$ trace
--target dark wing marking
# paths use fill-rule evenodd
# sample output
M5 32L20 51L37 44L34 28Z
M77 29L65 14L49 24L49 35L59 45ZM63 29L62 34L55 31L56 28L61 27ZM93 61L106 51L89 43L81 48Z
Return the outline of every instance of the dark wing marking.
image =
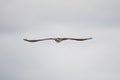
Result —
M52 38L47 38L43 39L40 39L34 40L22 39L25 41L31 42L35 42L47 40L55 40Z
M80 38L82 39L78 38L63 38L63 40L72 40L81 41L93 39L91 37L89 38Z

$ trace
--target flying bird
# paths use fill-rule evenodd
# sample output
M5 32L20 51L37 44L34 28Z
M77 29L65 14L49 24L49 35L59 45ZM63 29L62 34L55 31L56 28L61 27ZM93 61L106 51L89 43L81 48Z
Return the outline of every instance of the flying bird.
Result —
M48 40L53 40L57 42L57 43L61 42L65 40L69 40L82 41L89 40L93 38L91 37L89 38L49 38L39 39L33 40L23 39L24 41L33 42L43 41Z

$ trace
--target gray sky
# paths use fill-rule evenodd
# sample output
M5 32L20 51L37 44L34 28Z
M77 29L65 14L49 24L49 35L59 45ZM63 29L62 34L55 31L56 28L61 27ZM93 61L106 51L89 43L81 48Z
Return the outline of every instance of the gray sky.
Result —
M120 51L119 46L120 48L120 36L119 38L120 30L120 0L18 0L0 0L0 40L1 38L0 47L0 80L89 80L120 80ZM78 38L89 37L93 37L93 39L88 41L81 42L71 41L65 41L58 44L53 41L44 41L46 42L31 43L25 42L21 39L25 38L32 39L45 38L47 37L74 37Z

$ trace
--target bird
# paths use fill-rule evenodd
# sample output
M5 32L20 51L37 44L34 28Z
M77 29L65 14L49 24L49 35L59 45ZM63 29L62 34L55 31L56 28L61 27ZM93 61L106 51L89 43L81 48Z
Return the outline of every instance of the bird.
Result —
M93 38L91 37L89 38L49 38L37 39L33 40L23 39L24 41L31 42L35 42L48 40L53 40L58 43L59 43L65 40L69 40L82 41L89 40Z

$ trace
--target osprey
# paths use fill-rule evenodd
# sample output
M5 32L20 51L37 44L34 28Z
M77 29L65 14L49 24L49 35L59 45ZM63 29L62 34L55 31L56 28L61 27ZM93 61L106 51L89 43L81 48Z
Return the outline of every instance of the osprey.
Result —
M48 40L53 40L57 42L58 43L65 40L70 40L83 41L93 39L91 37L89 38L49 38L39 39L33 40L23 39L24 41L33 42L43 41Z

